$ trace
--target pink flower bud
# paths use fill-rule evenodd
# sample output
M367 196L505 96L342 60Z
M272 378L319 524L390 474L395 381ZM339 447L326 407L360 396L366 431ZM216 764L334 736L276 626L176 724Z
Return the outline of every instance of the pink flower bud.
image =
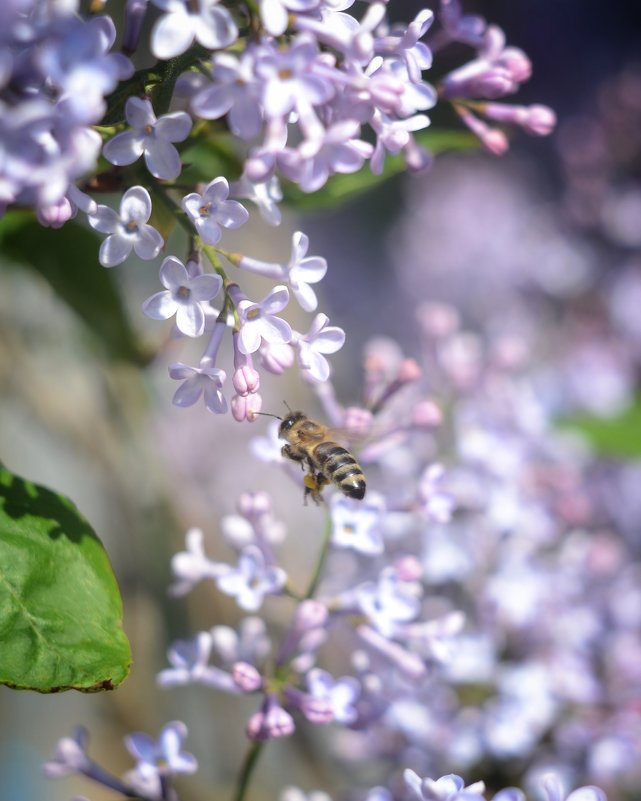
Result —
M460 323L459 315L455 308L446 304L425 302L420 305L417 312L417 318L422 328L428 336L440 339L448 336L458 330Z
M328 612L324 604L315 600L309 599L304 601L299 605L295 615L294 624L295 630L301 634L312 629L320 627L324 625L327 619Z
M423 574L422 568L420 562L416 557L408 555L399 559L394 562L394 568L397 575L402 581L417 581L421 579Z
M246 420L253 423L262 406L262 399L261 395L257 393L253 393L245 396L234 395L231 400L231 409L234 419L238 422L242 422Z
M270 372L277 375L281 374L293 365L295 356L293 348L289 344L283 343L268 343L263 340L258 352L259 358L262 366Z
M239 396L247 396L248 394L257 392L260 385L260 377L258 372L252 367L248 365L243 365L236 370L233 375L232 380L233 385Z
M251 693L260 689L263 685L263 680L258 670L251 664L244 662L238 662L233 665L232 672L233 681L238 688L244 693Z
M238 503L238 509L241 515L249 519L255 519L272 512L272 505L270 495L266 492L251 493L247 492L241 494Z
M345 409L343 421L343 426L351 436L359 438L364 438L368 436L371 430L373 422L373 416L370 411L359 407L352 406Z
M295 726L292 716L279 704L274 696L269 696L265 701L261 710L249 719L246 731L248 737L254 741L263 741L288 736L294 732Z
M417 403L412 410L412 424L417 427L422 428L435 428L441 425L443 420L443 415L441 409L432 400L425 400Z
M402 361L398 371L397 380L403 383L408 383L416 380L421 377L422 371L417 361L411 358L407 358Z

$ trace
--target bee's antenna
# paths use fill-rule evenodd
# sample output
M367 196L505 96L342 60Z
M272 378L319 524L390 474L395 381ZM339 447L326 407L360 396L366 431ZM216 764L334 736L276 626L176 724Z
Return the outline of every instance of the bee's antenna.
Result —
M290 414L292 413L292 409L291 408L287 402L288 401L283 400L283 402L287 409Z
M260 412L254 412L254 415L268 416L272 417L276 419L282 420L282 417L270 413Z

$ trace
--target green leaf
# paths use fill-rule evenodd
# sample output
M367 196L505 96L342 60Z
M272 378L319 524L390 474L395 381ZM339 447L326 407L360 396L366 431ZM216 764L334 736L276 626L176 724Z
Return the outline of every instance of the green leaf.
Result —
M289 184L284 187L285 200L295 208L305 211L335 208L342 203L358 196L385 182L391 177L407 171L404 157L400 154L386 157L384 170L380 175L376 175L366 166L356 173L332 176L321 189L313 193L305 193L296 186ZM429 131L415 137L418 143L435 155L447 151L458 151L478 148L478 140L469 132L457 130L440 130L438 131Z
M99 539L71 501L65 497L14 475L0 466L0 683L16 688L50 692L72 689L90 692L115 688L127 676L131 658L129 643L122 629L122 602L109 560Z
M41 275L64 301L76 312L111 356L138 364L146 364L152 356L140 346L131 327L112 273L100 265L97 259L100 241L93 232L72 221L55 230L41 226L30 212L11 212L0 220L0 256L22 266L28 267Z
M585 438L596 453L603 456L624 459L641 459L641 395L629 407L619 414L610 418L585 415L559 421L559 428L577 432Z

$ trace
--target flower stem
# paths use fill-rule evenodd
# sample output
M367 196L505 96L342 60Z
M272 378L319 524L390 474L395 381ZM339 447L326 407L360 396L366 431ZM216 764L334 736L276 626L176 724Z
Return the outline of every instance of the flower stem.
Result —
M235 792L233 797L233 801L244 801L248 786L259 757L265 742L253 742L246 755L238 777Z
M322 576L329 552L330 547L332 530L331 517L328 515L327 517L321 548L316 566L307 590L304 596L305 599L313 598L316 592Z

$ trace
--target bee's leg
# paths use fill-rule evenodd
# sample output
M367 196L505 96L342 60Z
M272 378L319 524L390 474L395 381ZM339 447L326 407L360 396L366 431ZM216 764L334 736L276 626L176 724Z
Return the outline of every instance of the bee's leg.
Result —
M322 500L321 489L321 485L318 480L319 476L322 478L322 474L318 474L315 476L312 472L305 474L304 481L305 488L304 499L304 504L307 505L307 497L311 495L312 498L316 505L319 505Z
M293 461L303 463L306 457L306 455L295 449L289 444L285 444L281 449L281 453L283 457L287 458Z

